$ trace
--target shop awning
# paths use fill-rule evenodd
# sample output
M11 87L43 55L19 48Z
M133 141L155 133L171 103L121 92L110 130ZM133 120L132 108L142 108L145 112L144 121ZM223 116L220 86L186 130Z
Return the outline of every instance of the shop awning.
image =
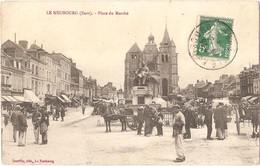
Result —
M6 101L11 102L19 102L11 96L2 96L2 99L3 97Z
M245 97L241 98L246 101L252 97L253 96L247 96Z
M13 99L14 97L17 101L24 102L32 102L26 99L22 96L13 96Z
M1 102L4 101L6 101L1 95Z
M248 101L252 102L258 99L258 97L252 97L252 98L248 100Z
M61 102L65 103L65 101L59 97L57 95L57 97Z
M71 102L71 100L65 95L61 95L66 102Z
M40 101L38 97L35 95L33 91L29 90L24 90L24 98L29 101L35 103L42 103L42 101Z

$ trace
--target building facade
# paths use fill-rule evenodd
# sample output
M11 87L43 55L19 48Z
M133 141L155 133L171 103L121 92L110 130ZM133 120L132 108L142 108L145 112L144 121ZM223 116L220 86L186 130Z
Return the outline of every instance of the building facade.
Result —
M241 96L242 97L248 96L252 96L254 93L254 87L253 85L254 79L259 78L259 65L251 65L253 66L248 68L244 67L244 70L240 72L239 76L240 80Z
M71 68L72 60L68 58L64 55L60 53L54 53L54 52L51 54L50 55L53 61L55 61L59 64L57 66L56 64L57 70L57 75L58 79L57 86L57 95L64 94L68 96L71 94L70 88L71 80Z
M125 97L131 98L131 91L134 85L134 80L136 76L136 72L142 65L142 64L146 65L149 69L149 88L152 92L153 96L156 97L159 95L166 98L179 90L178 81L178 63L176 50L176 46L173 40L170 39L167 28L166 27L162 41L160 44L159 49L157 47L154 36L150 35L148 38L148 42L145 46L142 52L136 43L132 46L126 54L125 63L125 74L124 85Z

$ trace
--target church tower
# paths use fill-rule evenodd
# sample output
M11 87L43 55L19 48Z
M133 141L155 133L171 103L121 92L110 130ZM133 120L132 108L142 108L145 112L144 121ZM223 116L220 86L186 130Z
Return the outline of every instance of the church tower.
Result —
M142 52L140 48L138 46L136 42L129 50L126 54L125 65L125 74L124 85L124 89L125 97L130 97L131 91L134 83L135 73L139 68L140 64L142 60Z
M160 51L158 55L160 69L161 85L161 92L162 96L168 96L173 93L178 86L178 74L177 61L176 46L172 39L171 41L169 35L167 28L168 27L166 27L162 41L159 48Z
M124 90L126 98L131 98L131 91L133 87L135 75L135 72L140 68L142 63L146 65L149 69L149 73L150 77L148 86L152 93L153 97L157 97L160 96L166 99L173 94L177 94L179 89L178 84L178 66L176 48L174 41L170 39L168 31L166 26L164 33L162 41L160 44L159 49L157 47L154 36L152 34L148 37L148 41L145 46L142 52L136 43L135 43L126 54L125 65L125 71Z

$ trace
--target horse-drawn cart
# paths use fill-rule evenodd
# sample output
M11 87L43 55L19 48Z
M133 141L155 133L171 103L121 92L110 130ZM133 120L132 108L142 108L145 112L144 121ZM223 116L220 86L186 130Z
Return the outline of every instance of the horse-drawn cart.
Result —
M235 115L236 120L235 120L238 136L240 133L240 122L246 123L244 122L246 122L250 124L251 122L253 126L253 131L252 136L254 136L254 130L255 132L257 131L258 121L258 109L259 109L257 105L252 105L246 102L244 102L234 107Z

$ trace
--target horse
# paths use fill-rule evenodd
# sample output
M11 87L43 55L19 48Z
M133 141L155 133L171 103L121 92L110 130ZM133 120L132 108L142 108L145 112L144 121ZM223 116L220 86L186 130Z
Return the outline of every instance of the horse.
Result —
M124 112L123 108L110 107L105 103L103 102L98 104L99 112L104 119L106 126L106 132L111 132L111 128L110 126L111 120L120 120L120 121L122 125L122 130L120 131L126 131L127 116L125 114L125 110Z
M253 105L250 107L251 111L251 122L253 126L252 138L256 138L257 136L259 137L258 127L259 125L260 120L259 113L259 106L255 105Z

